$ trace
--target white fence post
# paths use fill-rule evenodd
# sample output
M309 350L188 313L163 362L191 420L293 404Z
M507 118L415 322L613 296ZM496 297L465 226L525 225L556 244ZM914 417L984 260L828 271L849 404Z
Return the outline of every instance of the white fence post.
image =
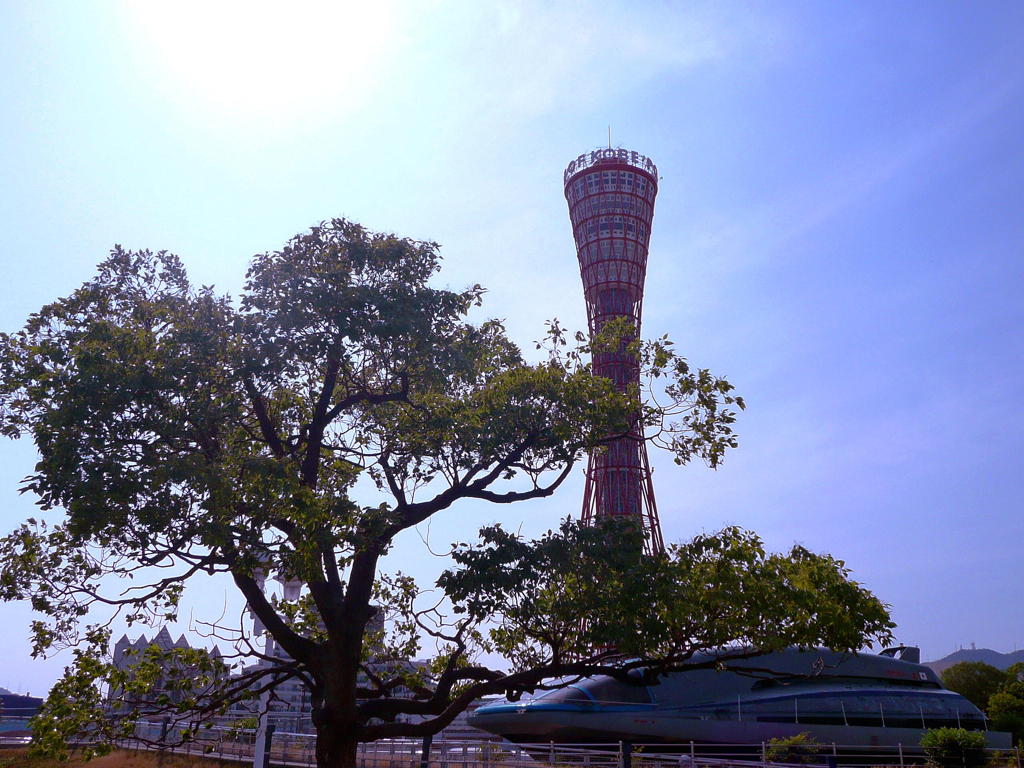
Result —
M263 691L260 697L258 706L259 712L256 731L254 735L253 763L253 768L264 768L265 764L264 756L266 737L266 731L268 726L269 716L269 691Z

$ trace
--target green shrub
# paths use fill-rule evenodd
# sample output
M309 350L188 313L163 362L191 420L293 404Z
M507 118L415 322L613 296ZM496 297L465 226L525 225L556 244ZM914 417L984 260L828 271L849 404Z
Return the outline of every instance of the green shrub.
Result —
M926 731L919 744L925 750L929 765L945 768L981 768L986 764L985 741L984 733L979 731L970 731L959 728L939 728Z
M822 747L813 738L810 733L805 731L799 734L785 738L771 738L767 744L765 751L765 761L770 762L804 764L817 762L816 756Z

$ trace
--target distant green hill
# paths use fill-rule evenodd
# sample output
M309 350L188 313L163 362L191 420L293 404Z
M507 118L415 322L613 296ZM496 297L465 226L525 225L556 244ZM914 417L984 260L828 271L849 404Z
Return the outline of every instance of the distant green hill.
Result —
M991 649L979 648L977 649L960 649L936 661L924 662L924 664L939 674L948 667L960 662L982 662L1002 670L1017 662L1024 662L1024 650L1019 650L1008 653L1000 653Z

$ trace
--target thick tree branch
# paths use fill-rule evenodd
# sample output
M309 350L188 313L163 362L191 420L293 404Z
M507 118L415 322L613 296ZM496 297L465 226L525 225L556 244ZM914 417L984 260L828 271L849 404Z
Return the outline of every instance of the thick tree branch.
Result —
M233 581L247 600L248 605L282 648L294 659L315 668L318 662L317 656L318 646L315 642L296 633L288 626L269 602L260 587L252 577L232 570Z
M285 448L270 418L264 399L257 389L251 376L247 375L243 377L243 385L248 396L253 410L257 418L263 439L276 457L283 458L286 454Z
M389 528L387 532L388 540L402 530L412 527L450 506L461 498L476 498L501 503L507 503L547 497L553 494L570 474L575 463L567 459L564 467L550 484L525 491L512 491L504 493L491 492L473 483L469 485L456 484L443 491L429 501L415 503L396 507L401 515L401 522Z
M409 396L409 381L408 374L404 373L399 375L400 387L398 391L379 393L373 393L364 388L357 391L337 402L326 414L326 420L328 424L346 410L360 403L366 403L374 405L390 402L407 401Z

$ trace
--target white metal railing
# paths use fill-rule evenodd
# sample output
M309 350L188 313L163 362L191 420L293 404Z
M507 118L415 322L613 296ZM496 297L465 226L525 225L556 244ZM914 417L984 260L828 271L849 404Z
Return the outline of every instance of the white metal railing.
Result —
M519 744L488 740L440 740L432 742L428 755L424 756L422 741L417 739L389 739L359 745L357 762L363 768L476 768L639 768L804 768L841 765L845 768L882 765L895 766L920 765L924 759L924 752L917 746L873 747L830 744L818 744L800 754L796 764L768 761L769 747L765 744L712 744L688 742L677 744L611 743L607 744L554 742ZM195 741L164 749L181 754L210 757L252 765L255 732L215 727L201 731ZM270 747L270 765L303 768L315 766L315 734L274 732ZM159 750L152 742L160 723L142 724L138 737L124 740L120 745L126 749ZM988 750L992 767L1023 768L1020 748L1012 750Z

